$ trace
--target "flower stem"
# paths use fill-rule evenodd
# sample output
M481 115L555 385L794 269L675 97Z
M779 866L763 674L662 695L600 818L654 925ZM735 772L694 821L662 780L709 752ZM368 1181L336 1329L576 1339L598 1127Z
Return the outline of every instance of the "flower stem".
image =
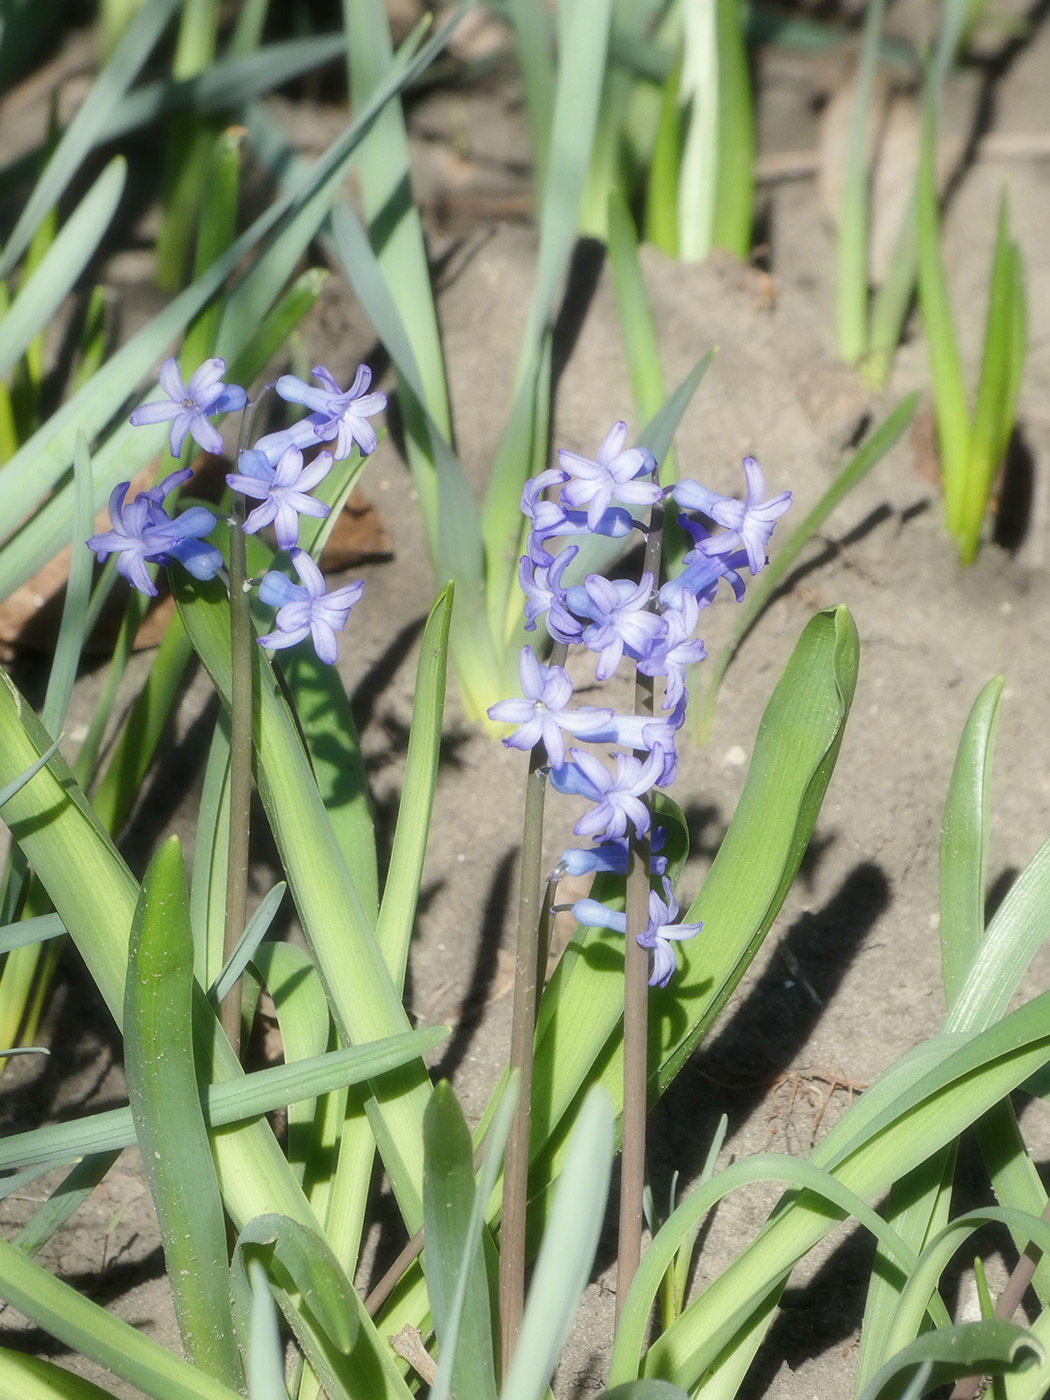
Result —
M616 1319L620 1318L632 1280L640 1262L645 1174L645 1145L648 1037L648 953L636 940L649 925L650 839L648 831L644 837L630 836L626 900L624 1016L624 1061L621 1176L616 1295ZM652 512L643 568L653 574L654 585L649 607L655 609L661 557L663 509L657 505ZM635 712L640 715L654 714L654 679L636 672ZM644 799L647 810L652 808L648 794Z
M508 1374L523 1315L530 1115L533 1059L543 915L540 893L548 888L542 874L543 815L546 783L546 753L541 743L532 750L526 789L523 831L510 1068L520 1073L519 1097L505 1153L500 1234L499 1306L502 1375ZM553 647L550 665L563 665L568 648L560 643Z

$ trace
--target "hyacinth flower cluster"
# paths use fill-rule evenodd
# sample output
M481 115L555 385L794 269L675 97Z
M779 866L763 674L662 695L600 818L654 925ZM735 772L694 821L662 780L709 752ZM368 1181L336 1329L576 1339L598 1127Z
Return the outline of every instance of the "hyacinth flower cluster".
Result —
M560 449L557 464L526 483L520 503L528 524L525 552L519 562L519 581L525 597L526 630L535 631L540 619L560 653L573 644L594 654L596 681L608 680L626 658L642 675L663 681L659 714L619 714L608 708L586 705L570 708L574 687L563 665L544 665L530 645L522 649L518 666L522 697L499 702L487 711L491 719L516 725L504 744L524 751L543 744L551 784L557 792L584 797L592 806L574 825L575 836L591 838L592 847L567 849L556 872L626 871L628 838L650 836L650 817L646 794L673 782L677 767L676 737L686 715L686 669L706 656L703 641L696 635L700 614L712 603L723 580L739 602L744 592L743 568L754 577L765 564L767 544L774 525L791 504L789 491L765 499L765 479L756 461L745 458L746 498L742 501L715 493L694 480L682 480L666 490L656 483L656 462L646 449L626 446L627 426L619 421L607 432L593 459ZM623 539L638 527L629 507L653 507L670 498L680 510L679 521L693 542L675 576L662 583L648 570L636 582L589 573L581 583L566 583L565 573L580 550L572 537L594 534ZM661 859L651 865L663 889L651 891L648 927L636 937L651 953L650 985L666 986L675 968L674 942L694 936L701 925L676 922L679 912ZM578 923L626 932L625 915L588 898L572 906ZM612 769L597 755L566 743L566 734L594 745L611 746Z
M310 413L287 429L266 435L238 455L238 471L225 476L230 487L256 503L241 527L250 534L272 525L278 548L288 551L299 583L272 569L258 583L260 601L277 609L274 630L257 641L269 650L291 647L310 634L318 658L330 665L337 657L336 632L344 629L350 610L364 591L359 581L328 592L320 569L299 545L299 517L325 518L330 508L309 494L329 473L334 463L349 457L355 443L363 456L375 451L378 437L369 419L386 407L385 394L370 391L371 371L362 365L345 393L327 369L318 365L312 372L318 388L290 374L280 377L273 388L281 399L308 407ZM205 540L219 521L208 507L194 506L173 517L165 510L165 498L192 475L183 468L128 502L129 481L116 485L109 502L111 528L86 541L101 562L116 553L118 572L146 596L157 596L147 564L169 565L176 561L201 581L223 574L222 554ZM222 383L225 361L216 357L205 362L184 383L173 357L163 363L158 376L166 399L138 406L129 417L133 427L171 420L168 446L177 460L189 435L206 452L221 452L222 438L211 420L214 415L244 408L249 403L244 388ZM317 448L309 462L303 455Z

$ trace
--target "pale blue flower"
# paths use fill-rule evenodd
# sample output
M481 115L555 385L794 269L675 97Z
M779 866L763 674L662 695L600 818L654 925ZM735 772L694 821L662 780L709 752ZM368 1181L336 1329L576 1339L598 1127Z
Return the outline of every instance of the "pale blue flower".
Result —
M258 595L262 602L278 608L275 631L258 639L260 645L270 650L291 647L310 634L319 659L326 664L333 664L337 655L336 631L344 630L350 609L363 594L363 582L357 581L326 594L323 574L308 553L300 549L292 549L291 561L301 581L298 586L278 571L267 572L259 586Z
M190 434L205 452L220 453L223 445L221 436L209 419L209 415L241 409L247 401L245 391L238 386L221 384L221 378L226 369L224 359L217 357L207 360L193 373L187 384L183 383L175 358L171 357L164 362L159 371L159 382L168 399L141 405L131 413L129 421L135 427L173 419L169 434L169 446L173 457L179 457L186 435Z
M740 547L746 551L750 573L756 576L766 562L766 547L777 519L787 511L791 502L791 491L785 491L767 500L762 499L765 493L764 475L755 459L745 456L743 463L747 486L746 500L741 501L715 493L694 480L682 480L671 490L676 502L683 509L699 510L715 523L724 527L725 533L711 539L700 546L704 553L715 556L727 554Z
M608 724L614 716L612 710L593 707L581 707L573 711L565 709L573 694L573 685L563 667L540 665L530 646L525 646L519 655L519 677L524 698L501 701L489 708L487 714L494 721L518 725L512 734L503 740L505 746L527 751L542 741L552 766L558 767L565 762L564 729L577 737L586 737L594 730Z
M309 465L304 466L302 453L293 445L285 449L275 467L271 467L264 454L258 450L242 453L239 465L247 467L245 473L228 473L225 480L231 488L263 503L249 513L243 525L244 533L254 533L272 522L279 548L288 550L298 544L300 514L322 519L329 514L329 507L306 494L327 475L333 464L332 453L322 450Z
M335 440L334 457L337 462L348 458L356 441L363 456L375 452L378 435L368 419L386 408L387 396L380 391L368 392L371 381L371 369L360 364L350 389L342 391L332 375L323 365L313 367L312 374L322 387L317 388L292 375L281 375L276 384L277 393L287 401L299 403L313 410L309 416L288 430L296 446L301 448Z

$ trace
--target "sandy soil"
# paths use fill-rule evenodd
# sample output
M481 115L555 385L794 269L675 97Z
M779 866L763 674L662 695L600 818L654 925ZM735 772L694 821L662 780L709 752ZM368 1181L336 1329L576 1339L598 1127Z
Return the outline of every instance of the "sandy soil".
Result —
M675 794L693 823L694 856L681 888L691 899L734 807L764 704L804 624L817 608L845 602L861 632L861 679L838 765L802 872L767 943L720 1022L654 1115L653 1190L665 1199L673 1170L695 1176L721 1113L731 1125L722 1160L768 1147L803 1153L895 1057L937 1029L944 1009L939 975L937 867L940 815L959 731L982 683L999 671L1006 679L995 767L990 887L998 897L1050 828L1050 731L1044 643L1050 598L1050 258L1050 171L1034 151L1045 138L1050 32L1045 22L988 89L988 153L966 164L946 217L947 257L970 380L978 360L997 191L1008 179L1014 230L1027 258L1031 332L1015 452L1002 499L1018 503L969 572L959 570L943 532L927 415L836 513L748 639L727 676L709 744L684 751ZM742 454L761 461L771 490L792 489L800 518L844 462L856 433L926 379L925 350L918 335L901 349L889 388L874 399L835 360L831 329L833 242L814 176L763 185L758 203L768 274L720 259L684 268L647 249L643 263L669 385L712 345L721 347L676 439L684 468L724 491L738 490ZM459 444L469 472L482 480L501 430L534 265L535 235L527 219L527 146L515 85L502 76L475 94L432 92L414 108L419 198L427 212ZM456 1029L439 1062L472 1116L480 1113L508 1050L509 954L519 817L506 798L524 778L525 760L469 728L452 695L423 902L410 971L410 1005L420 1023L451 1022ZM406 471L389 436L368 468L364 486L393 538L393 559L353 571L367 583L339 664L358 712L379 811L387 811L397 791L414 674L413 644L434 592ZM870 1255L867 1246L842 1235L794 1280L746 1395L835 1400L848 1395ZM151 1211L131 1152L47 1252L49 1265L130 1319L172 1338ZM52 1060L28 1065L0 1089L7 1128L119 1102L120 1081L107 1028L71 960L48 1022ZM610 279L600 260L557 386L555 443L588 453L631 403ZM815 172L822 133L815 107L839 91L848 63L767 49L759 58L761 156L802 152ZM129 856L138 869L153 841L173 826L192 841L194 722L209 699L199 677L179 714L184 743L173 740L128 832ZM372 349L371 332L336 276L305 332L309 360L349 370ZM611 1275L605 1253L556 1386L567 1397L600 1390L602 1342L612 1322ZM708 1280L760 1224L773 1198L758 1194L725 1203L705 1244L695 1284ZM952 88L950 134L966 138L981 106L983 74L971 71ZM1024 1117L1041 1165L1050 1153L1048 1110L1035 1102ZM2 1204L5 1229L14 1229L44 1194L41 1183ZM110 267L121 296L134 303L136 261ZM551 809L550 852L565 844L571 820ZM1046 986L1050 961L1042 955L1030 972L1026 996ZM714 609L704 639L713 651L729 621ZM76 703L86 716L102 679L86 677ZM905 26L923 17L917 4L900 15Z

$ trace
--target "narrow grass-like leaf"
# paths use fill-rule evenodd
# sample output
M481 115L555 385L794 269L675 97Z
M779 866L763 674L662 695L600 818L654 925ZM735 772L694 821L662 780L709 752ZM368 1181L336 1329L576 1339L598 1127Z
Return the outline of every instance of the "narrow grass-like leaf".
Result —
M521 342L510 417L491 471L482 509L482 530L485 543L490 631L500 646L516 569L516 547L520 532L520 492L533 464L536 437L546 446L546 433L522 432L536 423L536 403L542 403L545 424L549 400L549 382L540 383L544 344L573 246L579 206L597 119L613 0L579 0L558 8L558 77L552 122L549 166L539 214L539 245L535 288Z
M1004 679L998 675L984 686L968 717L953 766L943 820L940 851L940 927L943 975L947 1005L951 1011L984 934L984 908L989 832L990 778L998 713Z
M935 1236L922 1252L904 1287L895 1322L889 1338L889 1350L895 1352L907 1345L918 1335L922 1325L923 1298L931 1295L937 1288L941 1275L955 1254L979 1228L990 1223L1006 1224L1022 1240L1029 1240L1044 1253L1050 1252L1050 1226L1045 1221L1017 1210L999 1207L986 1207L959 1216ZM972 1373L974 1367L972 1362L963 1374Z
M409 1026L402 1002L383 960L368 917L330 827L300 739L267 658L255 647L253 661L256 701L253 736L257 784L308 941L313 952L343 1042L351 1045L405 1031ZM429 1079L421 1062L378 1084L367 1102L370 1121L409 1228L414 1232L421 1222L422 1117L429 1094ZM214 682L225 707L231 705L228 598L219 582L201 584L181 572L173 581L177 600L195 648Z
M0 378L11 372L36 336L48 325L94 255L111 222L122 195L127 173L127 164L123 157L117 156L111 160L69 217L31 274L24 278L14 299L0 322Z
M414 692L413 709L400 802L384 896L376 928L377 941L398 986L403 983L422 876L440 754L449 637L453 600L452 587L445 587L431 610L422 638Z
M606 1206L613 1150L612 1110L605 1092L596 1086L587 1095L572 1133L563 1171L558 1181L550 1218L531 1281L525 1311L511 1366L501 1392L501 1400L540 1400L546 1390L591 1270Z
M1006 190L1001 197L996 243L990 282L987 324L960 517L960 559L966 565L976 556L980 528L997 471L1004 459L1012 430L1023 365L1027 335L1023 261L1018 247L1010 237Z
M179 696L181 683L192 654L192 649L181 620L176 614L168 624L146 680L135 699L92 799L95 810L107 831L116 835L138 796L164 727ZM83 548L82 553L90 557L90 552ZM103 706L108 713L111 706Z
M56 755L5 807L2 815L52 898L118 1025L122 1022L123 995L130 930L138 887L60 757ZM311 1212L266 1120L254 1117L213 1136L212 1143L227 1212L236 1224L261 1213L277 1211L310 1224ZM48 746L46 734L7 676L0 673L0 788L25 769ZM362 1319L360 1341L344 1367L351 1389L365 1389L379 1400L407 1400L407 1390L370 1320ZM210 1059L213 1080L231 1080L234 1093L244 1075L201 992L194 997L202 1015L193 1019L200 1038L199 1054ZM58 1337L91 1355L92 1349L61 1328L42 1322ZM331 1082L310 1084L305 1090L311 1097L332 1087ZM41 810L49 813L47 822L38 821ZM64 1293L54 1306L61 1313ZM89 1322L83 1335L93 1334ZM18 1304L30 1315L34 1309Z
M484 1231L485 1207L495 1186L518 1098L519 1077L516 1072L509 1077L489 1124L471 1212L462 1246L463 1257L472 1258ZM437 1375L431 1389L431 1400L447 1400L450 1395L456 1351L460 1334L460 1320L467 1303L467 1295L471 1280L469 1272L462 1269L448 1313L447 1332L450 1342L442 1347L442 1354Z
M66 930L59 916L51 914L38 916L0 928L0 954L6 953L16 948L30 945L64 935Z
M161 847L147 871L132 930L124 1028L125 1063L132 1116L159 1223L176 1315L185 1351L197 1367L235 1389L241 1382L241 1368L233 1338L224 1218L194 1067L192 1024L192 937L181 851L174 836Z
M556 73L553 58L553 25L551 17L538 0L505 0L505 16L513 29L517 59L523 83L526 113L529 123L533 169L533 186L537 196L546 187L552 122L556 93Z
M282 667L324 808L370 920L376 920L379 904L374 818L368 791L368 781L355 722L339 671L320 662L314 653L298 649L287 656Z
M55 740L23 772L0 788L0 808L14 797L39 772L45 767L58 750L60 740Z
M918 403L918 393L912 393L899 403L886 420L866 441L830 485L816 504L783 543L757 580L751 583L745 600L736 611L732 635L704 665L702 677L706 684L697 720L697 729L702 740L708 736L721 680L744 638L750 630L759 614L802 550L835 508L878 461L896 444L911 422Z
M711 232L713 245L726 249L740 259L746 259L750 250L754 180L754 120L747 51L744 36L745 12L736 0L715 0L718 125L718 153L716 190Z
M716 203L718 167L720 84L718 61L716 0L706 4L690 4L682 7L684 39L683 63L678 99L681 120L685 125L677 195L678 255L685 263L701 261L710 251Z
M835 323L838 354L848 365L858 362L868 347L868 265L869 209L868 135L874 85L887 0L871 0L867 7L851 106L844 174L839 206L836 248Z
M338 57L346 47L342 33L293 39L266 45L254 53L216 59L202 72L182 80L144 83L128 94L100 129L96 143L108 142L176 112L187 110L202 115L211 112L229 112L273 89Z
M1034 1361L1040 1365L1044 1359L1044 1350L1027 1329L1012 1323L987 1319L977 1322L956 1324L928 1333L901 1349L872 1380L860 1395L860 1400L903 1400L906 1384L918 1368L926 1368L921 1388L909 1393L923 1395L969 1375L1000 1375L1029 1368Z
M288 1393L284 1383L284 1348L280 1332L277 1312L263 1266L258 1260L252 1258L247 1267L251 1291L249 1339L245 1363L248 1400L288 1400Z
M7 1241L0 1239L0 1296L37 1325L76 1352L90 1358L155 1400L238 1400L239 1392L210 1377L207 1373L163 1347L136 1328L109 1313L54 1276Z
M231 988L240 978L249 961L255 958L259 946L265 937L276 914L287 888L284 882L278 882L262 899L248 922L229 959L215 982L208 990L209 999L216 1004L221 1003Z
M1050 1058L1050 1040L1045 1031L1050 995L1043 995L989 1029L973 1037L940 1036L889 1069L830 1132L811 1158L863 1198L871 1197L939 1149ZM647 1352L644 1371L690 1387L754 1312L764 1329L770 1319L768 1304L775 1299L794 1264L832 1227L826 1213L804 1195L788 1195L758 1237Z
M637 1379L602 1392L596 1400L687 1400L683 1391L667 1382L649 1379Z
M229 364L254 337L273 300L315 232L326 201L330 204L355 148L385 103L429 64L447 40L450 26L445 26L411 58L396 58L393 68L348 128L311 167L306 167L222 257L103 365L102 369L25 443L4 467L5 505L11 518L27 520L0 554L0 596L5 596L48 560L68 537L72 510L70 487L60 488L37 510L40 500L62 477L70 463L76 430L82 430L89 441L111 421L128 398L128 383L140 377L143 365L157 362L181 330L286 213L296 211L290 225L267 243L265 256L259 254L226 300L219 349ZM132 478L164 441L163 424L154 429L123 426L113 432L94 454L96 502L101 503L118 480Z
M7 1348L0 1348L0 1393L16 1396L21 1400L114 1400L113 1393L42 1358L31 1357Z
M450 440L450 415L441 346L420 216L412 194L406 126L399 102L389 102L358 149L356 165L365 217L382 274L410 338L423 387L422 400L446 441ZM388 16L381 0L344 0L343 13L351 97L359 109L381 82L390 67L393 54Z
M970 416L962 378L946 274L941 254L935 173L936 119L936 91L930 76L924 91L922 136L917 192L917 220L919 255L919 300L928 350L949 534L957 539L962 527L962 513L970 435Z
M29 1256L33 1256L76 1211L90 1195L115 1163L121 1149L116 1149L110 1152L95 1154L89 1160L76 1163L13 1239L16 1245ZM46 1171L52 1168L48 1166L41 1169Z
M7 277L14 269L40 223L57 203L88 153L99 139L99 134L120 104L177 6L177 0L146 0L129 26L113 55L99 74L50 158L22 211L0 257L0 278Z
M435 1087L424 1118L424 1201L425 1267L430 1305L441 1354L454 1347L455 1355L450 1368L454 1393L482 1400L495 1400L497 1388L493 1336L493 1306L480 1237L467 1241L475 1203L475 1185L470 1132L450 1085L444 1080ZM457 1292L461 1292L462 1304L458 1317L453 1318L452 1311ZM460 1278L466 1275L466 1288L459 1291Z
M1046 938L1048 930L1047 911L1050 907L1050 843L1048 839L1011 886L988 926L944 1023L945 1030L982 1029L997 1020L1004 1012L1034 954Z
M286 1217L275 1214L260 1216L248 1222L238 1235L232 1262L235 1286L243 1292L247 1289L246 1262L264 1247L267 1258L272 1256L291 1278L305 1305L335 1347L346 1354L353 1346L358 1330L358 1314L352 1287L320 1233Z
M342 1086L369 1081L402 1066L444 1040L449 1033L446 1027L425 1028L379 1043L335 1051L246 1075L239 1080L226 1080L203 1086L201 1093L202 1112L210 1130L261 1115L304 1098L312 1098ZM121 1108L60 1124L48 1125L0 1140L0 1169L6 1170L27 1162L63 1165L81 1156L123 1148L136 1142L130 1108Z
M866 1201L813 1163L786 1154L758 1153L739 1160L693 1190L654 1237L631 1286L618 1328L610 1364L610 1382L624 1382L637 1374L649 1315L664 1273L673 1265L674 1257L709 1211L731 1192L757 1182L782 1181L818 1194L831 1208L837 1220L852 1215L875 1236L900 1271L911 1271L917 1257ZM772 1278L755 1281L756 1287L774 1282ZM940 1307L938 1318L946 1322L948 1314Z

